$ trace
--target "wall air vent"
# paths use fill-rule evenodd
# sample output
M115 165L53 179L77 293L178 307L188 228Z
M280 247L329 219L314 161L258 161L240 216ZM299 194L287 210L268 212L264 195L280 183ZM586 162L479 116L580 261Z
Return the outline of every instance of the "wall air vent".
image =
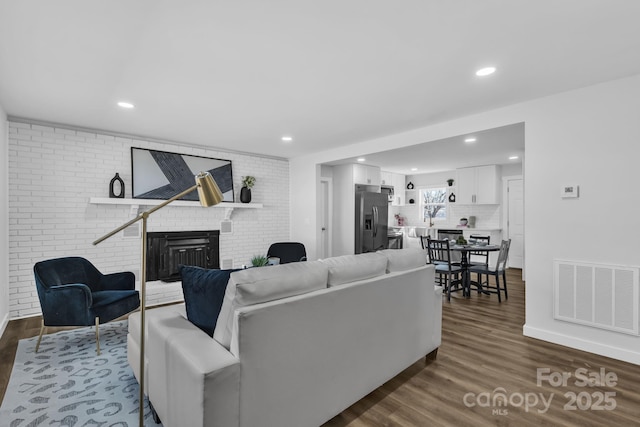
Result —
M122 237L125 238L140 238L141 236L141 224L138 222L124 229L123 232Z
M640 304L639 279L639 267L607 265L561 260L554 260L554 319L640 336L639 308Z
M223 234L229 234L233 232L233 221L229 219L225 219L220 222L220 233Z

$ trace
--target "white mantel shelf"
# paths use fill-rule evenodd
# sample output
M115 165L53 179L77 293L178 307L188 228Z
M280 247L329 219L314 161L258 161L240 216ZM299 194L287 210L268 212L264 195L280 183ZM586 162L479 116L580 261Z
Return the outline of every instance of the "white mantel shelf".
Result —
M164 202L164 200L150 199L139 199L117 198L91 197L89 201L90 204L106 204L119 205L142 206L153 206L158 205ZM224 202L213 206L210 208L221 208L232 209L236 208L259 209L263 208L263 204L259 203L232 203ZM170 204L170 206L197 207L202 207L198 201L192 201L176 200Z
M164 202L164 200L150 199L138 199L116 198L90 197L89 204L129 205L134 209L139 211L140 206L155 206ZM259 209L263 208L263 204L259 203L235 203L223 202L208 208L221 208L225 209L225 219L229 220L235 208L244 209ZM177 200L167 206L199 207L202 207L198 201L191 201Z

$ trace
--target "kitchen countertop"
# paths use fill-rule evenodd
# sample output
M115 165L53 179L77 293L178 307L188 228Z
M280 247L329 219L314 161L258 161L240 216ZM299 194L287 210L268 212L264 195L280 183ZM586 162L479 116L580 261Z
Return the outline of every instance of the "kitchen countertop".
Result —
M432 227L431 228L422 226L389 226L388 229L400 229L404 230L414 228L422 228L438 230L451 230L453 229L474 232L499 232L503 230L500 228L483 227L469 228L470 227L459 228L454 226Z

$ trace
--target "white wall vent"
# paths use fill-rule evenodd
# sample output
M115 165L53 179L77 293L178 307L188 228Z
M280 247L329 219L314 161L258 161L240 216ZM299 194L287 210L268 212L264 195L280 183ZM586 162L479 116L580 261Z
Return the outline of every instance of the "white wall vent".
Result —
M640 336L639 309L640 303L639 280L639 267L596 264L562 260L554 260L554 319Z
M221 261L221 269L233 269L233 259L231 258L223 258Z
M220 223L220 233L223 234L228 234L233 232L233 221L231 220L222 220Z
M128 227L123 230L122 238L140 238L141 236L141 224L139 223L134 223Z

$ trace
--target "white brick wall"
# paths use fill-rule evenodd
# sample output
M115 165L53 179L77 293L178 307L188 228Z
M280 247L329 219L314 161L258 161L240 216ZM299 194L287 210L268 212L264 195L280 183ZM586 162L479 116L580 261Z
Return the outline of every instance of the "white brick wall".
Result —
M27 123L9 122L9 278L10 318L36 315L41 312L32 271L34 263L41 260L66 256L84 256L105 273L125 270L138 272L140 268L140 243L139 239L123 238L121 233L96 246L91 245L94 240L131 218L129 206L89 204L89 197L108 197L110 179L118 172L125 183L125 197L131 197L130 146L231 160L237 202L243 174L257 177L257 184L252 190L252 201L264 204L264 209L235 209L232 215L233 233L220 235L220 258L233 258L235 268L247 263L254 254L266 254L270 242L289 240L289 165L287 160L268 158L119 136ZM148 222L148 231L169 231L218 229L226 211L222 208L178 207L170 205L152 215ZM153 304L175 299L175 291L170 291L164 296L154 293Z

